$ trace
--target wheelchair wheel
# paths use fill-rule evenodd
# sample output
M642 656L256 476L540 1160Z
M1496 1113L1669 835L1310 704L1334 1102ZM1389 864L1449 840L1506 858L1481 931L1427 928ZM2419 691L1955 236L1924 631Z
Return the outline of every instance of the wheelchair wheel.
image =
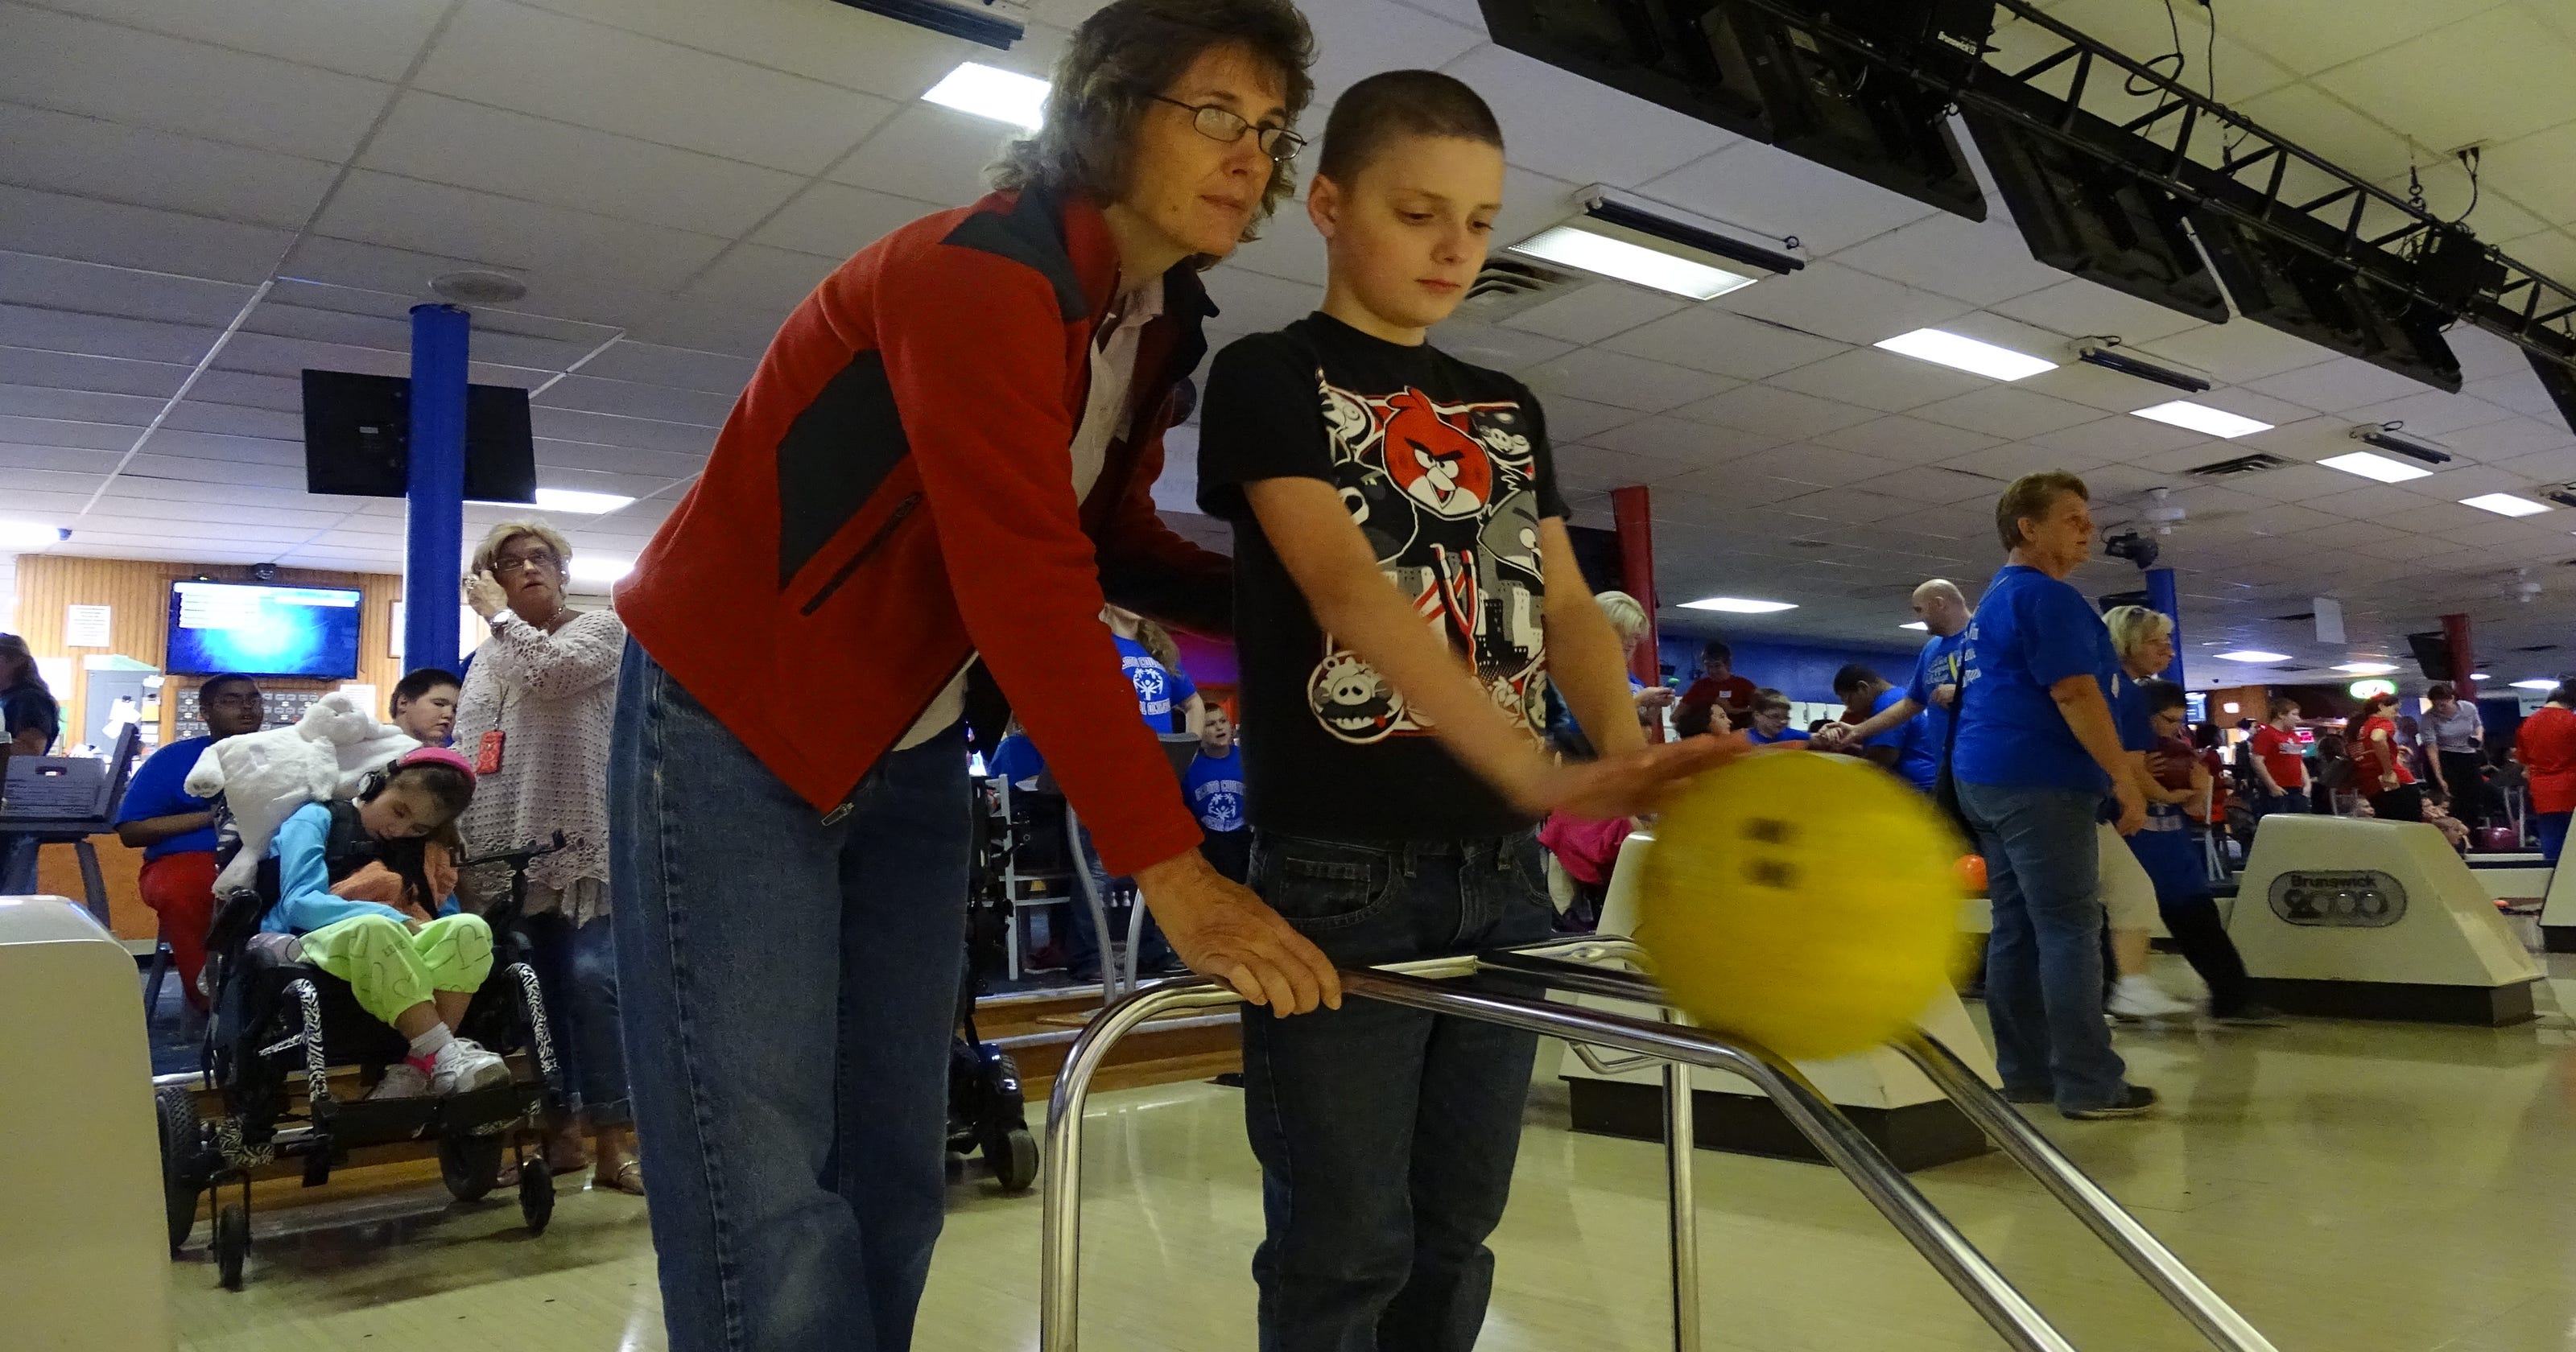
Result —
M191 1095L183 1088L169 1085L156 1091L158 1130L169 1241L174 1257L193 1229L198 1200L207 1183L200 1174L202 1133Z
M451 1134L440 1137L439 1147L442 1181L456 1202L469 1203L481 1200L495 1185L503 1154L503 1136L498 1133L486 1134Z
M996 1181L1005 1193L1015 1194L1024 1193L1038 1177L1040 1160L1038 1147L1030 1131L1024 1127L1012 1127L1005 1132L988 1138L983 1144L982 1154Z
M213 1246L218 1268L220 1284L225 1290L236 1291L241 1290L250 1236L249 1218L246 1208L237 1202L221 1206L215 1219Z
M532 1236L542 1235L549 1224L556 1199L550 1170L541 1152L529 1156L521 1162L518 1186L520 1205L525 1223Z

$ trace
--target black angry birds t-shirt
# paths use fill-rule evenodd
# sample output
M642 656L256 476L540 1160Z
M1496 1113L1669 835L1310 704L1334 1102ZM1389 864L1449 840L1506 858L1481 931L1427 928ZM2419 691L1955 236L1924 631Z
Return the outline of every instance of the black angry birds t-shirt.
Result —
M1276 477L1310 477L1333 485L1372 547L1382 572L1422 619L1471 664L1499 709L1538 741L1544 729L1545 636L1538 520L1564 516L1538 401L1512 377L1460 362L1432 347L1390 344L1319 313L1277 332L1243 338L1218 354L1207 382L1199 456L1199 505L1235 527L1236 621L1249 817L1256 828L1350 841L1424 840L1510 833L1529 820L1451 757L1393 687L1320 625L1248 508L1242 485Z

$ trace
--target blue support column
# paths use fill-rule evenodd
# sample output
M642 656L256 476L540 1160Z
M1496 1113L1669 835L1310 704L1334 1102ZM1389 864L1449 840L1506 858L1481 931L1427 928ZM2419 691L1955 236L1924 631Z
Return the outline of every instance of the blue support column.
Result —
M423 304L411 309L413 346L409 404L406 562L405 573L405 664L453 667L460 650L458 602L462 563L462 518L470 315L449 305Z
M2144 572L2150 607L2165 615L2172 622L2173 660L2162 674L2163 678L2179 684L2183 682L2183 629L2179 612L2178 591L2174 570L2170 568L2154 568Z

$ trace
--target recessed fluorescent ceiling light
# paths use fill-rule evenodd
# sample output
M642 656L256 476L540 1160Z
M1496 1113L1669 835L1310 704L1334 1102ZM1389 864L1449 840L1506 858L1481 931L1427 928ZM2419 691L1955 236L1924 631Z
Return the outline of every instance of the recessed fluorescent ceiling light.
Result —
M1938 329L1923 328L1876 343L1877 348L2008 382L2015 381L2055 368L2058 363Z
M2498 492L2458 500L2464 505L2511 517L2534 515L2551 509L2545 504L2510 494Z
M1708 300L1753 284L1758 278L1731 272L1567 224L1552 228L1510 247L1510 251L1696 300Z
M2289 655L2259 650L2246 649L2216 654L2217 659L2248 663L2271 663L2289 660Z
M2335 669L2340 672L2361 676L2376 676L2394 672L2400 669L2397 665L2377 662L2355 662L2338 665Z
M924 100L982 117L1036 131L1043 123L1043 107L1050 87L1046 81L974 62L962 63L923 96Z
M2509 683L2512 688L2531 690L2554 690L2560 682L2544 679L2528 679Z
M1683 608L1746 614L1766 614L1797 608L1795 603L1727 597L1710 597L1683 603Z
M2178 400L2134 411L2134 415L2222 438L2232 438L2271 429L2273 425L2189 401Z
M594 583L613 583L632 571L635 561L632 557L617 555L593 555L576 553L571 562L569 571L572 581Z
M2487 681L2491 679L2490 673L2473 673L2470 679L2474 681Z
M1909 622L1900 625L1901 629L1916 631L1928 632L1928 623L1919 621Z
M0 522L0 548L27 550L39 550L59 542L62 532L56 527L35 522L11 520Z
M2371 452L2358 451L2325 458L2318 464L2385 483L2397 483L2429 476L2432 471Z
M619 510L634 501L632 497L614 494L554 488L540 487L535 491L536 503L539 508L582 514L600 514Z

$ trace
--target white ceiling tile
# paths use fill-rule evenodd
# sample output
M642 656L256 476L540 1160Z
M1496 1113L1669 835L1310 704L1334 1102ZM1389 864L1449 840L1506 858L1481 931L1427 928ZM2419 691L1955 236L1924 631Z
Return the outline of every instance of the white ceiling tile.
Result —
M140 319L92 315L13 305L0 305L0 346L193 365L210 346L218 331L206 327L159 323Z
M245 331L235 333L216 355L215 365L220 369L295 380L307 368L406 377L410 366L408 354L375 347L365 347Z
M2332 412L2360 409L2425 391L2428 387L2421 382L2353 358L2340 357L2326 363L2249 382L2252 389L2310 409Z
M1593 444L1639 457L1651 457L1675 464L1677 472L1730 462L1778 444L1773 439L1704 423L1666 417L1650 417L1590 437Z
M1599 349L1579 349L1560 358L1525 368L1519 373L1531 388L1543 394L1577 396L1646 413L1660 413L1718 394L1736 382L1702 372Z
M1837 399L1888 412L1901 412L1990 386L1990 380L1964 372L1870 347L1856 347L1835 356L1771 376L1766 383L1808 394Z
M124 425L26 417L0 416L0 442L29 446L50 446L94 450L123 450L131 447L137 436L138 428Z
M2227 455L2199 433L2146 419L2119 416L2031 435L2028 440L2048 448L2083 452L2117 460L2180 450L2185 447L2208 448L2207 460L2224 459Z
M1508 161L1571 184L1603 183L1631 188L1728 145L1734 138L1716 128L1499 46L1480 45L1441 69L1487 94L1504 133ZM1598 133L1603 127L1617 127L1620 134L1606 138Z
M2000 495L2007 482L1939 465L1907 465L1884 473L1865 485L1872 491L1906 499L1916 508L1929 504L1990 503Z
M1403 5L1376 0L1338 0L1331 4L1310 6L1306 11L1316 39L1317 59L1310 72L1318 93L1307 117L1310 137L1317 135L1334 98L1360 79L1382 71L1408 69L1438 69L1482 43L1486 35L1481 21L1471 27Z
M1753 319L1710 305L1696 306L1609 339L1604 345L1611 350L1746 380L1760 379L1849 351L1845 344Z
M381 80L398 80L446 7L445 0L373 0L357 9L335 0L212 0L173 6L152 0L47 0L47 6L198 41Z
M302 225L331 182L335 166L325 161L129 126L101 119L0 102L0 145L9 146L0 174L19 186L243 222L293 228Z
M2399 43L2492 7L2498 0L2336 0L2330 9L2294 4L2234 7L2219 19L2220 28L2303 75L2323 70Z
M2576 481L2576 447L2566 447L2503 460L2497 467L2505 472L2529 483L2564 483Z
M1808 439L1818 446L1864 451L1896 463L1921 465L1997 444L2000 439L1982 433L1902 415L1891 415L1848 427L1825 431ZM1810 448L1801 447L1793 453L1802 459Z
M2529 496L2534 485L2500 466L2461 465L2443 469L2425 478L2408 481L2399 488L2438 503L2456 503L2465 498L2496 492L2508 492Z
M255 282L266 279L294 236L284 230L0 185L0 249L231 282Z
M1964 303L1920 291L1829 261L1813 263L1802 271L1734 291L1712 302L1735 312L1843 342L1866 345L1922 327L1936 325L1967 310Z
M1247 271L1221 268L1208 273L1205 279L1210 297L1227 323L1258 331L1278 329L1308 316L1322 305L1323 289Z
M17 385L0 385L0 415L122 425L138 428L148 423L162 410L165 400L146 396L67 390Z
M316 228L331 235L425 252L455 251L534 271L621 279L630 289L670 291L716 255L725 242L714 237L362 170L351 173L321 216Z
M1481 33L1486 31L1486 23L1475 0L1401 0L1411 7L1472 28ZM1057 0L1058 3L1070 3L1089 6L1093 0Z
M721 427L734 404L734 396L575 375L554 381L534 401L534 406L567 408L714 428Z
M696 474L703 468L706 458L705 452L665 452L574 441L555 440L541 436L536 439L536 459L541 473L559 469L623 474L630 473L675 478Z
M2019 440L2096 421L2097 409L2007 385L1990 385L1985 388L1915 409L1915 417L1978 431L2011 440Z
M230 323L255 291L251 286L22 254L0 254L0 303L218 327Z
M1610 281L1598 281L1577 288L1504 320L1507 325L1577 344L1594 344L1685 308L1687 301Z
M656 344L689 346L748 359L762 356L797 299L751 307L713 294L699 293L671 300L635 323L630 330L633 337Z
M851 256L902 226L944 207L827 181L814 181L749 237L752 242L824 256Z
M1307 218L1301 202L1284 201L1277 215L1262 228L1262 238L1239 246L1226 258L1225 267L1244 269L1308 285L1323 286L1327 279L1327 260L1325 242Z
M2527 372L2463 383L2463 393L2545 422L2565 423L2566 417L2534 375Z
M2315 83L2439 151L2483 140L2506 141L2572 120L2563 84L2567 70L2576 66L2576 43L2544 27L2536 18L2514 6L2498 6L2403 44L2318 74Z
M168 397L189 374L188 363L159 362L44 351L18 346L0 346L0 381L67 389Z
M1800 518L1812 518L1841 523L1872 523L1912 513L1921 507L1920 503L1857 489L1839 488L1784 500L1775 505L1775 510Z
M2202 324L2195 318L2082 279L2070 280L1993 305L1996 311L2072 339L2090 336L2115 336L2139 345L2177 334Z
M1638 420L1640 415L1632 409L1559 395L1544 400L1544 411L1551 440L1570 444L1595 440L1604 433Z
M2303 500L2301 506L2352 520L2384 520L2395 530L2413 529L2416 523L2408 519L2411 512L2427 505L2423 498L2395 485L2371 485Z
M800 174L820 172L897 109L895 102L600 25L494 0L469 0L416 76L413 87Z
M1498 370L1510 371L1555 358L1573 350L1572 344L1503 326L1474 324L1453 320L1431 330L1432 343L1441 350L1468 362Z
M199 136L219 128L223 140L323 160L344 160L382 106L391 88L383 83L10 3L0 9L0 26L11 38L0 50L0 85L13 101Z
M2025 240L1999 210L1985 222L1977 222L1942 211L1834 254L1834 261L1925 290L1980 305L1991 304L2066 280L2068 275L2033 258Z
M998 159L1016 131L1001 124L933 104L917 103L903 106L850 157L833 168L829 176L835 181L943 206L967 205L989 192L984 170Z
M2240 111L2260 125L2275 129L2348 171L2374 181L2406 173L2410 154L2406 139L2370 114L2373 102L2352 103L2313 83L2292 84L2245 102Z
M1757 457L1754 466L1775 478L1827 488L1872 487L1875 480L1906 466L1895 460L1837 448L1819 443L1783 449Z
M192 431L271 439L284 443L299 443L305 433L301 412L216 403L197 399L193 396L174 407L162 425L164 431Z
M559 441L574 441L675 454L704 456L714 445L716 427L680 424L647 418L532 405L530 412L531 426L537 436Z
M1873 410L1762 385L1746 385L1681 409L1680 416L1775 438L1779 442L1803 439L1869 421L1877 416Z
M681 45L899 100L915 98L960 61L970 59L1042 76L1047 73L1043 59L1023 65L1021 51L1002 53L855 8L806 0L736 0L714 7L694 0L525 0L539 7L626 29Z
M1741 540L1780 529L1780 522L1747 530L1746 521L1750 509L1761 508L1814 492L1816 486L1761 474L1757 463L1749 461L1730 466L1696 472L1658 484L1652 498L1652 510L1660 521L1669 513L1675 519L1732 527L1727 533L1731 539Z
M2495 423L2522 420L2508 410L2465 395L2456 395L2437 390L2425 389L2394 400L2351 410L2346 415L2358 423L2402 423L2401 434L2447 446L2451 438L2469 430Z
M2576 222L2576 177L2565 169L2576 152L2576 122L2495 146L2483 155L2483 170L2497 186L2510 184L2514 199L2561 226Z
M624 338L608 346L582 368L582 373L607 379L633 381L730 395L738 394L754 372L757 364L736 356L655 345Z
M1591 445L1558 447L1553 458L1559 485L1567 490L1588 489L1601 491L1651 482L1685 472L1689 467L1655 457L1632 455Z
M1812 255L1825 255L1934 214L1937 209L1761 142L1741 141L1644 185L1642 195L1782 239L1795 236ZM1588 133L1596 124L1568 120L1567 130ZM1724 134L1707 127L1708 136L1724 140Z
M2223 325L2205 325L2139 344L2150 357L2160 357L2190 366L2222 383L2243 383L2332 360L2336 354L2288 334L2250 320L2238 319Z
M369 169L672 228L729 237L745 232L785 201L803 182L798 175L533 116L413 91L400 96L359 162Z
M5 469L13 482L23 478L48 488L69 492L75 485L84 493L95 487L100 478L114 469L126 447L109 448L39 445L0 440L0 469Z
M1941 463L1948 467L1982 475L2008 483L2026 474L2049 470L2067 470L2080 474L2092 465L2106 462L2078 453L2056 450L2024 443L2009 443L1967 453Z

